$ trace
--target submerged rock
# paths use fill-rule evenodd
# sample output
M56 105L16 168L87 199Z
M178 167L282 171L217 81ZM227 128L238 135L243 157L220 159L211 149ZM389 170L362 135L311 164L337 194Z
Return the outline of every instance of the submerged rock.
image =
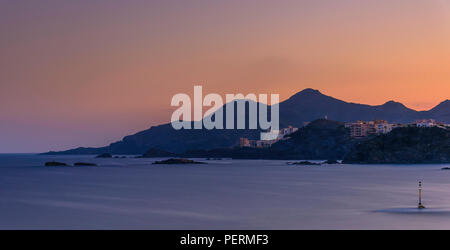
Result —
M45 166L68 166L68 164L60 162L52 161L51 162L47 162L46 161Z
M97 166L97 164L91 163L78 162L73 164L75 165L73 166Z
M201 162L197 162L189 159L179 158L172 158L167 160L157 161L153 162L153 164L205 164L207 163Z
M289 162L286 164L291 165L322 165L319 163L315 163L307 161L302 161L298 162Z
M102 153L104 154L97 155L96 158L112 158L112 155L109 153Z
M222 160L222 158L206 158L206 160L209 160L207 161L212 160Z
M324 162L322 163L324 164L338 164L340 163L336 160L328 160Z

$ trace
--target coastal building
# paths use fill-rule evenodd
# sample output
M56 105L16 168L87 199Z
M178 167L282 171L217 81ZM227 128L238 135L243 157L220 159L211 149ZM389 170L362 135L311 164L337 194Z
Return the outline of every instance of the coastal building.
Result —
M386 134L389 133L395 128L402 126L404 125L399 124L392 124L384 120L376 120L372 121L359 121L355 122L345 123L345 127L350 129L350 136L354 138L363 138L372 135Z
M289 126L286 128L282 128L279 132L279 137L280 139L297 131L298 131L298 128L292 127L293 126Z
M250 140L247 138L240 138L240 147L260 148L270 147L270 146L280 140L274 139L276 140Z
M250 147L250 140L247 138L240 138L240 147Z
M436 127L444 129L448 129L450 128L450 124L446 124L432 119L421 119L423 120L418 120L413 123L412 122L412 126L420 127L425 128Z
M361 138L366 137L376 132L375 125L373 122L357 121L356 122L346 123L344 127L349 128L350 132L350 136L356 138Z
M273 146L271 145L275 143L279 140L257 140L256 143L255 147L258 148L263 148Z
M391 124L386 121L375 121L375 133L378 134L385 134L389 133L395 128L401 126L401 124Z
M432 119L421 119L423 120L418 120L413 123L416 127L435 127L440 125L444 125L440 123L439 123Z
M277 131L270 131L270 132L263 135L262 136L259 140L251 140L247 138L240 138L240 142L239 146L242 147L262 148L269 147L280 140L288 139L288 137L287 136L299 130L297 128L290 126L286 127L288 128L283 128Z

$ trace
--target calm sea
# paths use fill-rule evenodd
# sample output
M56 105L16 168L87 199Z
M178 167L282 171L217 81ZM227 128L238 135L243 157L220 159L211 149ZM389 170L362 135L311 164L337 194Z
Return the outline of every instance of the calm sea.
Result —
M445 165L348 165L292 166L283 161L253 160L221 160L209 161L204 165L152 165L153 159L96 159L92 156L47 156L20 154L0 155L0 229L450 229L450 171L441 170ZM51 160L61 161L71 164L78 161L98 163L99 167L43 167L44 162ZM417 185L419 180L423 182L423 202L427 209L420 211L416 209L418 196Z

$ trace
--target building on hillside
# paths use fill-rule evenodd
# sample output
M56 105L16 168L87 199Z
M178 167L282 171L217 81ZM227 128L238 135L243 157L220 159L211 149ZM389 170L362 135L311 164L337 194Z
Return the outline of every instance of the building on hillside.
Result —
M375 120L373 121L359 121L355 122L345 123L345 127L350 129L350 136L354 138L363 138L372 135L386 134L389 133L395 128L403 126L402 124L391 124L384 120Z
M247 138L240 138L240 147L250 147L250 140Z
M288 128L283 128L277 131L271 131L267 133L261 135L261 136L260 140L250 140L247 138L240 138L240 147L244 147L261 148L269 147L280 140L288 139L285 137L299 130L297 128L290 126L286 127Z
M280 139L297 131L298 131L298 128L293 127L291 126L286 127L288 128L283 128L279 131L279 135Z
M372 134L375 134L375 130L376 131L374 123L362 121L357 121L355 122L347 123L346 122L345 127L350 129L350 136L356 138L361 138L366 137Z
M260 148L264 148L272 146L272 144L276 143L279 140L257 140L256 143L255 147Z
M397 128L397 124L391 124L386 121L383 121L379 122L375 122L375 134L385 134L390 133L396 126Z
M280 140L277 139L271 140L250 140L247 138L240 138L240 147L260 148L270 147L270 146Z
M423 120L418 120L413 123L416 127L434 127L439 126L444 124L434 121L436 120L430 119L421 119Z

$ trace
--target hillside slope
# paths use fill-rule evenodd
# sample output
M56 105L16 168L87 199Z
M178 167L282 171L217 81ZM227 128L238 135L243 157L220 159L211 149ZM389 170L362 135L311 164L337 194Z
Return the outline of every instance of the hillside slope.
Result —
M438 128L421 128L411 127L409 128L397 128L388 134L379 136L356 145L354 149L344 158L344 163L359 163L363 164L382 163L450 163L450 130Z

